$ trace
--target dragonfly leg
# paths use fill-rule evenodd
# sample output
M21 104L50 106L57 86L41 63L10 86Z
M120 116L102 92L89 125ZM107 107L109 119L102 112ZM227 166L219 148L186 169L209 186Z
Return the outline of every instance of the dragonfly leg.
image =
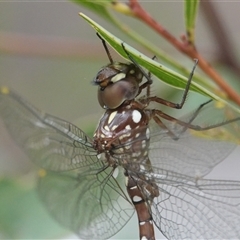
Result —
M149 105L150 102L156 102L169 107L177 109L181 109L185 103L191 84L194 73L194 71L197 65L198 61L199 60L195 59L195 63L191 72L188 78L188 80L183 94L182 99L180 103L174 103L170 101L166 100L156 96L146 98L144 103L147 105Z
M129 53L126 49L124 45L124 43L121 44L123 49L127 55L129 59L141 72L143 75L147 80L148 81L139 86L139 90L138 95L141 93L144 88L147 88L147 96L151 95L150 94L150 85L151 85L153 81L152 81L150 72L147 74L142 68ZM154 57L155 59L155 56Z
M158 124L160 128L164 130L164 129L167 130L167 133L172 139L177 140L179 137L170 130L161 120L158 116L154 115L152 117L154 121Z
M188 124L191 124L196 118L200 112L202 108L214 100L211 99L206 102L202 104L197 108L192 116L188 122ZM188 128L189 127L184 127L184 128L181 132L180 134L183 134Z
M114 61L113 61L112 57L108 48L105 40L101 37L99 33L96 33L96 34L100 39L101 40L103 45L108 57L111 64L113 64Z
M198 131L203 131L211 129L218 127L223 126L230 123L240 120L240 117L233 119L228 120L223 122L211 125L205 127L197 125L195 125L191 123L197 115L194 115L194 117L191 121L187 122L182 121L171 116L159 110L155 109L153 109L152 112L153 116L157 115L160 117L172 122L174 122L184 127ZM200 110L200 109L196 111L199 112Z

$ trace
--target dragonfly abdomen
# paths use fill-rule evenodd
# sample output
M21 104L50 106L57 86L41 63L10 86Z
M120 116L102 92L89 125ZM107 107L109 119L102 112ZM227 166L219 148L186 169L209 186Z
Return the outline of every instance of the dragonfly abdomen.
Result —
M133 203L137 213L139 222L139 239L144 240L155 240L153 221L151 213L149 210L149 206L146 201L145 197L142 192L137 185L137 183L132 176L127 176L127 179L126 184L127 190L132 202Z

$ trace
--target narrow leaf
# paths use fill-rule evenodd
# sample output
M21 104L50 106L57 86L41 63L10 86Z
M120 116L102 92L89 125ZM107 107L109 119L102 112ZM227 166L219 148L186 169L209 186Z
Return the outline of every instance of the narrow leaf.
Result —
M111 6L112 4L112 0L99 1L81 0L70 0L73 2L77 4L81 5L90 10L94 12L107 20L111 22L112 18L110 13L109 13L107 8Z
M185 0L185 22L187 35L188 37L188 41L193 45L194 45L195 37L195 25L198 8L199 2L198 0Z
M86 21L90 23L90 24L106 41L116 52L129 61L129 59L126 53L123 48L122 44L124 44L124 46L127 51L140 65L144 67L156 76L161 80L168 84L177 88L184 89L186 85L187 79L187 77L185 77L157 62L141 53L120 39L113 35L105 29L84 14L80 13L80 14ZM193 83L191 89L202 94L209 95L209 93L208 93L195 83Z
M79 15L84 18L95 30L96 32L100 34L113 49L124 58L130 61L126 53L123 48L123 44L126 50L134 59L137 63L145 68L157 77L161 81L173 87L181 89L185 89L188 78L168 68L156 61L146 56L135 49L126 43L109 32L93 20L82 13ZM214 99L222 102L230 106L230 104L226 102L226 100L216 95L200 85L193 81L191 85L191 90ZM231 107L238 111L240 111L239 109L231 105Z

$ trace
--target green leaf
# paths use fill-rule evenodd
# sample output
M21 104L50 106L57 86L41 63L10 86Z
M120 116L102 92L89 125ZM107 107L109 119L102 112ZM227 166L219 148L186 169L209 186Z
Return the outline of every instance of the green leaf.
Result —
M127 51L140 65L144 67L164 82L174 87L182 89L185 89L187 78L177 73L148 57L138 51L129 45L125 43L120 39L113 35L105 29L84 14L80 13L80 14L85 20L89 22L94 29L101 35L112 48L124 58L128 60L129 62L129 59L126 53L123 48L122 44L124 44L124 46ZM209 93L202 88L197 84L193 83L191 87L192 91L198 92L202 94L208 95L211 93Z
M126 43L109 32L93 20L82 13L79 15L84 18L95 30L96 32L100 34L113 49L124 58L130 61L126 53L123 48L122 44L123 44L127 52L133 57L136 62L145 68L153 74L160 80L169 85L181 89L185 89L188 78L168 68L156 61L146 56L135 49ZM200 94L204 95L228 105L236 111L240 112L240 109L230 104L223 98L217 95L195 82L192 82L190 89L191 90Z
M188 38L188 41L192 44L194 44L195 38L195 23L198 9L199 1L197 0L185 0L185 20L186 30Z
M121 20L117 19L115 15L113 16L109 10L111 9L123 14L127 15L131 15L131 10L128 5L124 3L111 1L105 2L98 2L80 1L72 0L75 2L93 11L100 16L104 17L107 21L113 25L135 41L137 43L141 45L146 49L153 53L162 61L166 63L176 70L180 73L186 76L190 74L191 69L185 68L182 64L177 61L162 49L155 45L150 41L148 40L141 34L129 27L129 25L125 25ZM198 83L206 87L212 91L214 90L212 85L208 81L198 74L196 73L193 78Z
M108 10L108 6L109 8L112 4L112 0L97 1L83 0L70 0L73 2L83 6L88 9L94 12L107 20L112 20L112 17Z
M123 48L122 43L127 51L140 65L144 67L156 76L165 83L177 88L185 89L187 78L177 73L148 57L141 53L112 34L91 19L84 14L80 13L81 16L99 33L113 49L123 57L129 61L129 59L126 53ZM212 96L210 92L193 82L191 88L193 91L210 96Z
M0 180L0 236L1 239L34 239L38 238L40 239L53 238L58 239L62 236L68 232L59 226L56 222L52 220L42 204L39 200L36 191L31 187L25 185L29 185L28 183L20 182L16 180L4 178Z

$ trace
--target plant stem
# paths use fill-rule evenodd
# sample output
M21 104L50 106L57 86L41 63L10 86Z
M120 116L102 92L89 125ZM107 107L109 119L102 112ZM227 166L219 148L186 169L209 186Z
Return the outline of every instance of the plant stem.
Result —
M214 3L210 1L201 1L200 7L202 8L204 14L206 19L207 25L209 27L210 31L215 39L215 42L218 47L219 51L219 56L221 61L235 71L238 76L240 76L240 68L238 64L236 63L238 62L236 56L231 39L231 37L221 19L214 6Z
M200 54L197 50L195 46L188 44L187 38L186 37L182 37L181 41L179 40L175 37L168 31L150 16L141 6L137 0L130 0L129 2L129 6L132 10L134 16L138 18L153 29L163 37L176 48L183 53L193 59L198 59L199 61L199 66L210 78L214 80L217 85L227 94L228 98L229 98L239 105L240 105L240 98L239 94L232 89L227 83L212 67Z

